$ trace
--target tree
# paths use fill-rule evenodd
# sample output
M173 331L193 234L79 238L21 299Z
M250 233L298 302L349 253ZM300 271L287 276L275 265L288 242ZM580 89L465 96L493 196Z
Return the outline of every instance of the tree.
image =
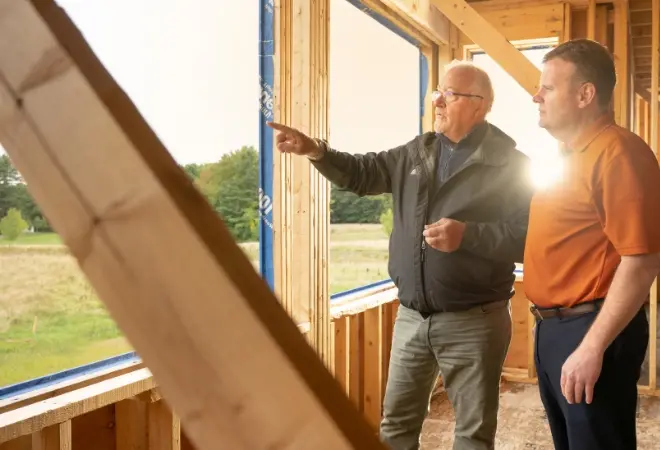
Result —
M203 169L204 165L195 163L191 163L183 166L182 168L190 178L194 181L195 181L199 178L201 170Z
M379 218L392 194L386 194L374 196L368 196L360 197L349 191L342 190L333 186L331 190L331 223L371 223L375 224L379 222Z
M23 219L19 210L15 208L10 208L7 213L7 214L0 222L0 232L4 238L10 241L16 240L28 227L28 223Z
M10 208L17 208L21 213L21 215L35 230L44 232L52 230L40 209L27 189L27 185L23 182L22 178L9 159L8 154L0 155L0 217L6 216Z
M253 241L258 239L258 196L259 178L258 153L254 147L245 146L240 149L224 155L217 163L205 165L200 172L197 185L212 206L221 216L237 241Z
M21 179L18 172L14 167L9 159L8 155L4 154L0 156L0 217L4 217L10 208L16 206L15 190L17 185L21 182Z

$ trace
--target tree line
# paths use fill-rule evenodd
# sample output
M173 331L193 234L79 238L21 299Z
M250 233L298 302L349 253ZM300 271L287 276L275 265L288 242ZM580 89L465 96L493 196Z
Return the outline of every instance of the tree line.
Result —
M245 146L224 155L214 163L182 165L184 170L212 207L223 219L236 240L241 242L258 240L259 229L258 193L259 183L259 161L258 152L253 146ZM52 231L47 220L29 193L19 173L13 166L7 155L0 155L0 220L7 217L14 227L18 220L23 220L26 227L38 232ZM331 223L382 223L388 231L388 219L391 227L391 194L359 198L354 194L332 187L331 192Z
M0 234L13 239L29 227L36 231L43 232L52 231L48 222L38 206L34 201L20 175L14 167L6 154L0 155Z

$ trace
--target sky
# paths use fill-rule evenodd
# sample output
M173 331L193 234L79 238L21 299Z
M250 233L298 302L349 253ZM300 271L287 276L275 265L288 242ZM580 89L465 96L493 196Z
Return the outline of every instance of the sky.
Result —
M217 161L223 154L246 145L258 146L259 108L258 47L259 1L171 0L57 0L81 31L97 56L128 95L177 161L182 164ZM412 138L418 131L418 50L344 0L331 0L330 113L331 143L347 151L362 152L397 145Z
M171 0L57 0L75 22L101 61L133 101L176 160L181 164L213 162L226 153L246 145L258 146L259 104L258 52L259 1ZM399 145L413 138L419 131L419 50L344 0L330 0L330 143L336 148L354 153L383 150ZM556 166L554 141L536 125L536 110L529 95L485 54L474 59L490 72L496 91L496 100L489 119L514 137L522 150L535 158L538 177L551 174ZM526 53L539 66L542 52Z

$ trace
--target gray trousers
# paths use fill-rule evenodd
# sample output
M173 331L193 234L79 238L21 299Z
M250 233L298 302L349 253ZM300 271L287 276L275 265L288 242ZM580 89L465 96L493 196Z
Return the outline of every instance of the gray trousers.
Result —
M442 374L444 387L455 411L456 420L453 450L493 450L494 446L499 400L500 377L512 334L511 314L507 300L460 312L436 313L424 319L419 313L400 305L395 322L388 376L383 406L383 417L380 428L381 440L392 450L418 450L422 425L428 412L430 397L438 377Z

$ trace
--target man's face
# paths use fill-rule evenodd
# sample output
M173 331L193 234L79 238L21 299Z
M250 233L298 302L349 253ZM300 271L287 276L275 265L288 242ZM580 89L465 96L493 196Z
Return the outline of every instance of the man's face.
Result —
M553 136L574 124L581 107L580 87L575 76L575 66L570 62L557 58L545 63L541 74L539 90L532 100L539 105L539 126L545 129Z
M456 142L464 136L478 123L484 119L486 103L484 93L475 91L474 75L471 71L455 67L447 72L438 89L441 94L433 102L435 109L435 120L434 127L436 132L445 134L450 139Z

